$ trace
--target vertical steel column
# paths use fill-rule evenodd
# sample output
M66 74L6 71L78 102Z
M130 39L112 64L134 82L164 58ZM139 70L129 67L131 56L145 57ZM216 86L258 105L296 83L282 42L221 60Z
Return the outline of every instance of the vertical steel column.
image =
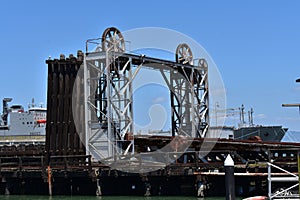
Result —
M208 75L208 67L205 59L199 59L198 67L193 65L193 59L191 50L188 45L183 43L179 45L176 50L176 62L180 64L170 71L171 100L172 116L172 136L186 134L192 137L197 137L204 138L208 130L209 122L209 114Z
M84 88L83 94L84 92L84 128L85 138L84 140L87 154L89 151L90 153L89 141L90 135L89 124L91 115L90 114L89 100L90 96L90 74L87 66L87 62L86 59L88 55L86 54L84 57L84 67L83 72L84 86L83 90Z
M85 86L85 109L86 138L85 142L89 152L97 161L108 157L112 158L122 153L126 134L133 132L132 101L132 87L131 66L131 62L128 58L122 57L122 52L125 52L124 40L120 32L114 28L110 28L105 30L102 37L102 51L87 53L85 60L84 82Z
M85 115L88 116L85 120L86 129L85 140L87 148L87 152L85 153L92 155L94 159L99 160L102 158L108 157L108 132L107 103L106 82L107 82L105 70L106 66L105 52L99 52L100 56L96 54L91 53L87 53L85 59L84 63L86 72L85 73L84 82L83 80L85 90L84 95Z
M170 74L171 94L172 121L172 136L181 135L188 135L193 136L192 130L191 113L191 103L192 99L191 98L192 88L189 80L189 76L187 74L184 67L183 69L183 67L178 70L171 70ZM189 73L192 69L188 69Z
M209 127L209 98L208 69L208 65L205 59L199 59L197 68L194 68L195 72L194 73L194 82L193 82L195 94L196 94L196 98L194 99L198 100L195 102L197 110L195 114L197 120L197 128L198 134L197 132L198 137L204 138L205 137Z
M107 50L105 53L106 63L106 67L104 72L106 76L106 82L107 88L106 86L107 102L107 121L108 129L107 127L108 135L108 150L108 157L114 156L113 153L113 147L114 143L112 130L112 121L111 104L111 83L110 78L111 80L110 73L110 67L111 61L109 58L109 53Z

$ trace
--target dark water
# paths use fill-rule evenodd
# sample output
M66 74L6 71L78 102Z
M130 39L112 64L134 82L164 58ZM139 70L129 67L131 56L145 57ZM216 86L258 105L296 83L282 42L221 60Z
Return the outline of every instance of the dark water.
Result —
M225 197L209 197L205 198L189 197L180 196L160 197L148 197L128 196L106 196L102 197L84 196L55 196L51 197L47 196L27 196L25 195L21 196L17 195L5 196L1 196L0 194L0 200L225 200ZM236 200L241 200L241 198L236 198Z

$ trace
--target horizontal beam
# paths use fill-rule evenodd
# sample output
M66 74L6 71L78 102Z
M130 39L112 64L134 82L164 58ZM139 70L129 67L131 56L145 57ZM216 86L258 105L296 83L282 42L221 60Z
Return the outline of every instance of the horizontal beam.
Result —
M298 182L299 180L299 178L297 177L271 177L271 181L274 182Z
M293 182L298 181L298 177L294 177L292 176L288 177L284 177L281 175L287 175L287 173L271 173L271 176L280 176L282 177L271 177L272 181L276 182ZM243 173L236 173L235 171L234 176L247 176L251 177L258 176L268 176L268 173L260 172L253 173L249 172ZM225 172L215 172L211 171L213 172L194 172L195 175L207 175L224 176L225 174ZM297 174L295 171L295 175Z
M300 104L298 103L294 103L296 104L282 104L282 107L300 107Z
M135 63L138 65L142 64L146 66L147 66L148 63L148 67L156 69L156 67L153 67L153 64L158 64L159 68L160 69L164 67L163 65L164 65L171 68L180 68L178 67L185 68L194 69L207 71L208 70L204 67L197 66L193 65L187 64L178 63L174 61L170 61L168 60L150 57L149 57L145 55L139 55L126 53L114 52L109 52L108 54L112 55L119 58L131 58L134 64ZM87 53L86 60L90 60L105 59L107 55L106 52L89 52L91 53Z

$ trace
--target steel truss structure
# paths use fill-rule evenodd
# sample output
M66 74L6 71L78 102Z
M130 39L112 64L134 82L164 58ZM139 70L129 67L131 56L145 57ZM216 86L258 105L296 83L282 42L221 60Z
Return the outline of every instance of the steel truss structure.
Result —
M95 160L111 159L115 160L119 156L130 153L134 153L134 132L133 101L132 97L134 80L141 68L146 68L159 71L170 91L172 136L178 136L180 135L193 137L204 138L208 130L209 124L209 114L208 67L205 59L198 59L198 66L195 66L191 50L187 44L180 44L176 51L176 62L134 54L125 53L125 42L121 32L117 29L112 27L105 30L101 38L88 40L87 45L101 40L101 45L97 46L96 51L90 52L87 46L87 51L84 57L84 80L85 128L86 136L85 138L86 152L91 155Z

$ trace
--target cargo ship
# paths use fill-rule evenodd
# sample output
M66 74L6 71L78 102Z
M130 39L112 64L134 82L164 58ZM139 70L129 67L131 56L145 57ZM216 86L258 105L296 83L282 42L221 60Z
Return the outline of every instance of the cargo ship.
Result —
M237 113L239 116L239 121L237 125L230 126L228 125L216 127L211 126L210 129L212 130L216 130L220 131L220 138L224 138L238 140L249 140L269 142L280 142L285 135L288 130L288 128L284 128L283 126L279 125L262 125L254 124L253 112L254 112L252 107L248 113L248 122L245 121L245 113L244 109L245 109L244 105L240 105L242 106L238 108L233 108L227 109L225 110L229 110L232 112L228 112L229 117L230 115L234 116Z
M280 142L284 136L288 129L289 128L284 128L281 126L271 126L259 125L255 125L253 121L253 109L252 107L248 113L248 119L249 119L248 123L249 124L245 123L244 116L245 112L244 111L244 105L243 105L239 108L240 114L240 122L238 128L234 129L234 139L239 140L249 140L247 139L258 140L268 142Z
M22 105L16 104L9 106L8 103L12 101L12 98L3 98L3 110L2 114L0 118L0 144L5 145L9 145L21 143L23 144L38 143L45 143L45 138L46 118L47 112L46 108L41 107L43 106L37 107L34 103L34 99L28 107L27 112Z
M237 140L259 140L269 142L280 142L286 133L288 129L289 128L284 128L281 126L270 126L256 125L258 126L244 127L234 129L234 138Z

